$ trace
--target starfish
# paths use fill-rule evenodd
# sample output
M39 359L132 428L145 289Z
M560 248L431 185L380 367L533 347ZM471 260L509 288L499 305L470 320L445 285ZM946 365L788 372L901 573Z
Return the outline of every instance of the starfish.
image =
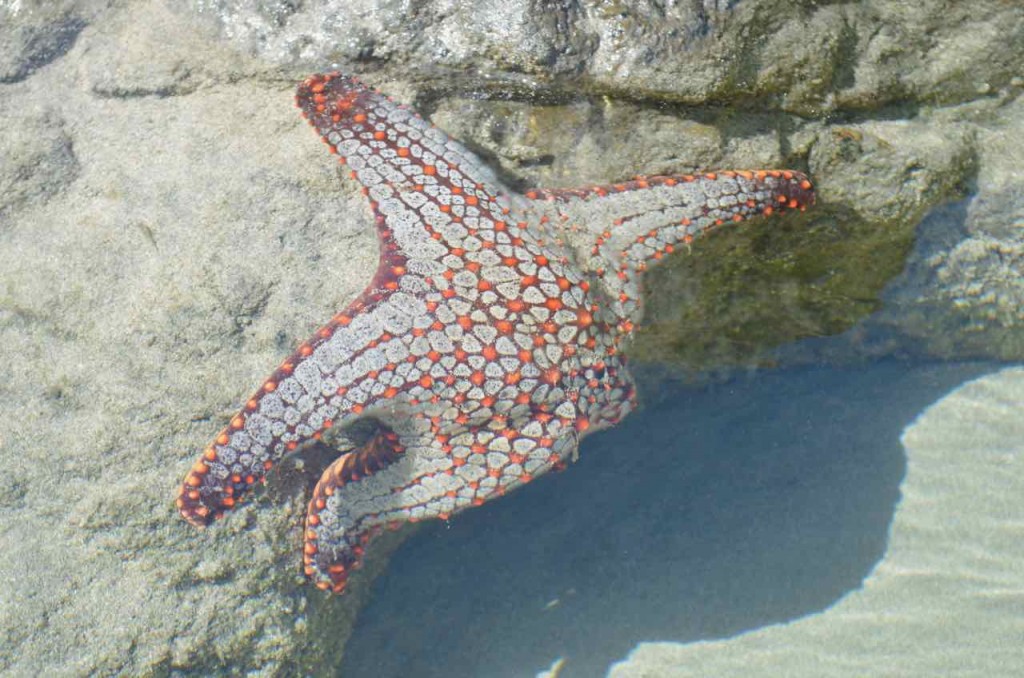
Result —
M299 85L295 103L360 185L373 214L380 243L379 265L367 289L280 364L195 462L181 486L176 506L187 521L202 527L236 506L282 457L326 438L343 452L323 473L312 494L306 519L303 571L318 587L340 593L374 534L407 521L441 519L500 496L575 458L581 437L618 423L635 406L635 388L622 354L641 314L641 276L646 267L716 226L807 207L815 201L807 176L791 170L725 171L695 175L640 177L624 183L567 190L511 191L471 152L407 108L345 74L314 74Z

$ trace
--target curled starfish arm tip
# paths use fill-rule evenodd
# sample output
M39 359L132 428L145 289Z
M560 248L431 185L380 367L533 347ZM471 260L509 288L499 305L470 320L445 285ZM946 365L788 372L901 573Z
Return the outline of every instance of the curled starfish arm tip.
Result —
M536 440L507 429L498 433L480 429L452 436L442 433L417 430L406 421L396 421L395 429L406 431L401 435L381 423L377 434L356 452L339 457L323 474L314 491L307 513L303 562L305 573L318 588L337 593L344 591L350 573L360 566L365 549L376 534L404 523L438 519L445 520L459 512L498 497L549 470L563 468L565 459L574 455L576 437L565 432L557 439L543 436ZM559 431L555 424L550 431Z

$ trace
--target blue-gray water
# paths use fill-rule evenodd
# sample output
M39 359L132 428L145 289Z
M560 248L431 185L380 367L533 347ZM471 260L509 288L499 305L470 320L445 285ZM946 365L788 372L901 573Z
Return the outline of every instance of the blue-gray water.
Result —
M621 426L585 440L578 463L504 498L457 517L448 524L430 525L401 547L375 586L346 649L342 675L392 677L531 676L565 657L561 678L601 676L640 641L691 641L723 637L823 610L860 584L883 555L906 461L898 436L917 414L964 381L996 368L981 364L921 365L888 362L844 369L821 368L759 373L724 384L678 391L659 405L633 414Z

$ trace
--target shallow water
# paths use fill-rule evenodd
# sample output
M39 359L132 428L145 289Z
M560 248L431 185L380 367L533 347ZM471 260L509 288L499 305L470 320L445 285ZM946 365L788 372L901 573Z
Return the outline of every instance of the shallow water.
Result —
M882 556L907 463L899 436L921 411L963 382L998 368L990 364L910 364L891 361L843 369L829 367L760 373L699 389L677 390L657 406L634 413L619 427L586 439L576 465L444 524L429 525L401 547L379 580L348 644L341 674L356 676L532 676L564 658L559 676L599 676L641 641L691 641L722 638L822 611L859 586Z

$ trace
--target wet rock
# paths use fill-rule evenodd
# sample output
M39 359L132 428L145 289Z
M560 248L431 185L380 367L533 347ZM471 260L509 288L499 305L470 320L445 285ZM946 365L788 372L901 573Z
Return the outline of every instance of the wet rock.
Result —
M5 122L5 131L0 140L0 155L3 159L0 169L0 216L27 202L44 203L58 196L78 176L79 166L70 137L65 128L65 122L58 111L51 109L17 111L0 102L0 116Z
M873 110L887 106L908 107L966 102L1009 86L1024 55L1024 21L1013 4L990 0L952 7L940 0L912 3L835 4L776 0L733 2L717 0L671 3L594 0L578 3L515 0L501 3L461 3L457 8L442 0L414 4L397 0L321 0L315 3L194 1L195 12L239 48L274 63L307 68L330 62L362 63L429 73L440 66L463 75L517 73L540 83L568 75L580 78L585 87L619 96L696 103L743 99L807 116L842 109Z
M906 111L913 106L962 103L993 95L1012 84L1024 45L1024 17L1017 6L996 1L968 4L952 4L936 0L927 0L916 3L862 3L849 6L847 20L857 37L848 58L853 83L835 93L835 107L874 111L888 105Z
M1020 273L1024 260L1024 193L1019 179L1018 142L1024 132L1024 106L1019 99L993 113L978 115L966 110L960 114L974 120L977 137L978 172L973 194L966 199L935 210L920 223L918 240L908 262L906 272L895 282L886 297L886 310L866 322L865 332L888 337L902 352L946 357L971 356L1008 360L1024 359L1024 293Z
M470 144L505 170L506 177L519 188L572 186L615 182L639 174L638 167L649 175L698 170L721 165L726 154L723 130L714 124L686 118L666 111L625 102L581 98L559 105L538 105L514 101L483 101L453 97L440 103L432 115L433 121L456 137Z
M249 670L269 675L303 674L337 650L365 590L365 578L351 597L325 604L323 595L305 584L298 569L305 493L321 466L303 472L283 466L260 497L223 527L199 532L181 521L172 505L176 486L204 438L213 436L223 414L293 342L356 292L376 260L374 236L361 220L362 196L339 191L336 173L292 105L292 84L220 84L182 97L183 86L160 87L165 96L128 96L129 88L146 84L145 63L131 76L121 69L110 91L85 84L117 49L142 59L123 27L143 18L127 7L128 16L102 15L58 62L2 89L3 143L0 190L0 343L4 348L4 375L0 383L0 463L4 467L0 560L0 674L230 675ZM167 24L166 40L192 45L192 61L217 63L218 46L197 43L187 24ZM111 32L91 31L109 18ZM152 45L153 36L140 29L138 38Z
M63 56L73 45L78 35L87 24L87 19L101 3L80 2L73 0L60 0L52 2L44 0L26 0L22 2L4 3L0 8L0 42L4 47L0 52L0 84L20 81L38 69Z
M218 44L208 30L204 31L190 15L168 3L144 1L133 3L83 36L82 82L95 94L106 97L121 98L148 96L173 96L193 93L198 87L235 82L247 75L251 78L259 73L258 66L235 52Z
M816 186L821 202L843 205L861 218L879 222L880 227L909 230L936 204L965 193L976 172L975 146L971 131L963 126L939 123L926 119L915 121L873 122L856 125L838 125L822 131L815 142L808 161L812 175L821 177Z

